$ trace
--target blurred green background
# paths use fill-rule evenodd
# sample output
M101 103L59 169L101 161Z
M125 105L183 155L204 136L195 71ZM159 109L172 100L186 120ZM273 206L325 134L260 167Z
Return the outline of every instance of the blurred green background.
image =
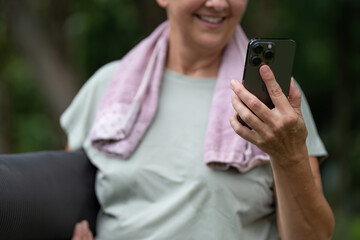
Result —
M14 153L64 148L66 141L65 135L59 127L59 117L84 82L100 67L109 62L120 58L132 47L145 37L161 22L166 18L165 12L156 5L155 1L143 0L0 0L0 153ZM360 182L360 124L358 119L360 111L360 0L311 0L293 1L275 0L271 1L249 0L248 8L243 20L242 25L249 37L291 37L297 41L297 53L295 61L294 74L306 94L321 136L329 152L330 156L321 166L325 194L335 214L336 224L334 239L360 239L360 190L357 186Z

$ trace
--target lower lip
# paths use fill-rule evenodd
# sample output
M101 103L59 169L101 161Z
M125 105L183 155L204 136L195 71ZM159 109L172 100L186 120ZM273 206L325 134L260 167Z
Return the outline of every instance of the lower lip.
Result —
M211 23L202 19L199 17L196 18L204 25L208 28L215 29L221 27L224 21L224 19L217 23Z

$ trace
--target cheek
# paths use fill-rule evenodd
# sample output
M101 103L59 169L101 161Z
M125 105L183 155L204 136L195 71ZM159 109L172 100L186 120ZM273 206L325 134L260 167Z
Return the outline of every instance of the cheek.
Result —
M203 4L204 0L171 0L169 1L173 1L172 8L180 14L191 14L193 13L200 8Z
M174 0L173 3L173 5L169 6L168 11L168 16L169 20L171 18L180 24L189 20L189 18L191 18L196 9L196 5L195 7L194 4L191 4L191 0Z
M183 11L185 11L187 13L192 13L196 11L203 6L203 5L205 1L203 0L176 0L180 2L181 2L178 7L181 7Z
M241 20L242 17L246 9L247 3L247 1L245 0L235 0L231 1L231 7L232 15Z

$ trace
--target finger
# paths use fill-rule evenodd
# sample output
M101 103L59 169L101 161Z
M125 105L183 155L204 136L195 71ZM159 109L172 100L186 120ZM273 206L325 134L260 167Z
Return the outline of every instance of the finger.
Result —
M251 128L255 130L258 130L262 128L263 122L252 112L251 112L239 98L237 95L233 94L231 100L232 98L232 104L234 109L243 121Z
M94 238L92 233L89 229L88 238L89 240L93 240Z
M91 231L90 232L90 228L85 236L84 236L83 240L93 240L93 235Z
M287 98L284 94L280 86L277 82L273 73L269 67L270 66L264 65L260 67L260 74L267 88L270 97L275 107L281 109L285 108L288 104L288 102Z
M234 113L231 117L229 121L230 121L230 124L234 131L241 137L250 142L256 142L256 137L257 139L258 134L252 130L251 130L247 127L241 124L237 119L237 113Z
M81 239L82 235L82 223L80 222L75 225L73 235L72 240L76 240Z
M301 93L299 89L297 87L293 78L291 80L289 91L289 95L288 99L291 106L297 111L301 109Z
M89 227L89 224L87 220L83 220L85 221L82 221L82 227L83 233L82 240L93 240L93 236L91 231Z
M269 119L271 115L271 110L262 102L254 95L247 90L240 82L236 80L232 80L231 85L232 88L235 93L248 108L259 118L263 121L265 122L269 121Z
M75 225L74 232L72 238L72 240L92 240L93 238L93 236L89 228L89 225L87 221L85 220L83 220Z

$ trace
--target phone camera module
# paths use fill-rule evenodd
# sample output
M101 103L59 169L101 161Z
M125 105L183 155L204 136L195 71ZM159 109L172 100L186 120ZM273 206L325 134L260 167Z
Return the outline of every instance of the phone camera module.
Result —
M263 55L266 60L269 60L273 58L274 56L274 52L273 52L270 50L266 50Z
M264 47L260 44L256 44L253 46L253 50L256 54L260 54L264 49Z
M257 56L252 56L254 57L251 57L250 61L252 65L256 66L260 65L261 61L261 58Z

